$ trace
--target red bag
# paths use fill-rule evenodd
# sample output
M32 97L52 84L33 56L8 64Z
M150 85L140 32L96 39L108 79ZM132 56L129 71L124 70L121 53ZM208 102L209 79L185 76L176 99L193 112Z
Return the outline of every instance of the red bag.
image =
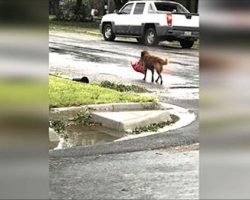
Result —
M144 67L139 64L139 61L138 61L134 63L131 62L131 65L135 71L140 73L144 74ZM162 73L165 74L170 74L170 70L166 68L163 68L163 69Z
M144 74L144 67L139 64L139 61L134 63L131 62L131 65L133 69L137 72Z

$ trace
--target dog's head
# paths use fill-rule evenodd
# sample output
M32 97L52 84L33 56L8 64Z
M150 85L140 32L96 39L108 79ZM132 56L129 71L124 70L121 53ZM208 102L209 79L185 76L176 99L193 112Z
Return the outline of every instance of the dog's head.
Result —
M142 66L144 62L145 56L150 54L149 53L148 51L142 51L141 54L140 60L139 60L138 64Z
M149 52L147 51L142 51L141 54L141 60L143 60L147 54L148 56L149 54Z

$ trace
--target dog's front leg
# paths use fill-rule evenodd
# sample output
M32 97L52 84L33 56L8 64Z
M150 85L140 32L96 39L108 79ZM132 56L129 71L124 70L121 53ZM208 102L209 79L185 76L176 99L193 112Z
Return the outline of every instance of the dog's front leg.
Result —
M143 79L145 82L147 73L147 68L144 68L144 77Z

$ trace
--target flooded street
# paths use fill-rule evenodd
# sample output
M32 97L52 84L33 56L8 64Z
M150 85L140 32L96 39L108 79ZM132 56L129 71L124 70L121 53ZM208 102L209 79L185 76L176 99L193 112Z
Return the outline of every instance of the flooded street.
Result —
M186 96L189 99L198 99L199 75L199 71L198 66L199 62L198 57L198 50L194 49L188 50L184 50L177 46L173 47L168 46L148 47L140 45L136 42L130 41L119 40L119 38L114 42L108 42L104 41L100 38L89 36L84 36L80 38L69 37L58 35L51 35L49 44L50 54L50 73L63 75L70 78L88 76L91 82L97 82L105 80L127 83L138 85L162 94L163 96L167 93L169 97L176 98L185 99ZM134 71L131 66L131 62L139 60L141 50L148 50L153 54L164 58L169 57L170 63L163 72L163 86L150 83L152 73L148 72L147 77L147 82L142 81L143 75Z

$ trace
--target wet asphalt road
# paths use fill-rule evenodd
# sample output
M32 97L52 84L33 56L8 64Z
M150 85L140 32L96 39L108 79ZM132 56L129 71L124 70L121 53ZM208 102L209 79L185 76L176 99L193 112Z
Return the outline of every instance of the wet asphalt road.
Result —
M51 190L50 195L52 199L110 199L187 199L199 199L198 167L199 159L197 151L170 153L159 150L156 151L149 151L119 154L109 154L101 156L59 158L50 160L50 171L54 172L50 174L50 186Z
M182 49L178 46L169 46L163 45L156 47L149 47L143 46L132 40L128 41L120 40L113 42L107 42L99 38L89 36L85 36L78 38L67 37L63 35L50 35L50 41L49 45L50 53L50 73L62 74L71 78L76 77L88 76L91 82L106 80L115 81L126 83L133 83L160 93L165 96L177 99L198 99L199 75L199 71L198 67L199 61L198 56L199 54L197 49L185 50ZM140 53L143 50L148 50L153 54L165 58L169 58L170 63L163 72L163 86L150 83L151 77L151 72L147 72L147 82L142 81L143 75L134 71L131 66L130 63L139 59ZM155 80L157 76L155 73Z
M64 154L50 153L50 195L52 199L147 199L198 199L198 151L176 152L175 153L147 151L148 150L195 143L199 142L198 135L198 120L197 120L186 127L159 135L153 135L148 137L107 145L103 144L84 148L73 149ZM50 73L62 75L71 78L88 76L91 82L96 82L107 80L136 84L147 88L159 97L161 101L178 105L191 110L198 115L199 72L198 67L198 49L184 50L177 46L144 47L131 40L127 41L121 40L114 42L106 42L99 38L90 36L78 37L56 34L58 35L50 35ZM168 57L170 61L167 72L163 74L163 86L150 83L151 75L149 71L146 83L142 81L143 75L133 71L129 63L138 59L142 50L148 50L154 54L163 57Z

